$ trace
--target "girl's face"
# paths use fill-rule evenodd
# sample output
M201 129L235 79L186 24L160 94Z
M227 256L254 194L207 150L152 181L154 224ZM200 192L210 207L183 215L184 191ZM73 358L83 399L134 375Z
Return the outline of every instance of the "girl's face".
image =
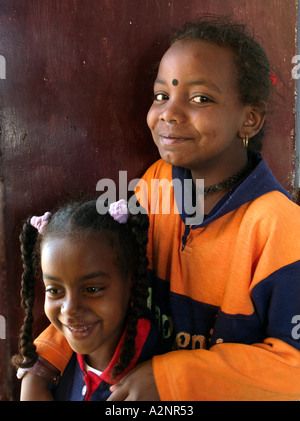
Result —
M250 129L256 117L253 113L253 107L244 105L240 102L235 84L237 71L233 59L233 55L230 50L211 43L194 40L178 41L166 52L161 61L157 77L154 86L154 101L148 113L147 122L162 158L170 164L185 167L192 170L217 167L225 162L239 162L247 156L242 144L242 139L246 132L250 138L253 134Z
M41 252L41 263L45 288L45 312L50 321L66 338L72 349L78 353L88 355L88 363L100 370L106 369L115 351L123 331L127 313L132 283L131 279L124 279L117 264L117 256L103 236L102 241L94 238L79 239L55 238L47 241L43 244Z

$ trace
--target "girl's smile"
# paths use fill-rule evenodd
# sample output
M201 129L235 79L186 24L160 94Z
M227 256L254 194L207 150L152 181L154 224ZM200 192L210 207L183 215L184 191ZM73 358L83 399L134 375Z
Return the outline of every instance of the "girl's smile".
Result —
M96 326L98 322L90 324L63 325L64 328L69 330L74 339L78 339L78 340L87 338L93 331Z
M41 261L46 294L45 299L45 312L50 321L67 339L73 351L87 356L87 362L96 369L102 370L106 368L114 353L125 327L132 284L131 280L124 279L118 266L116 254L108 240L102 235L100 240L92 238L55 238L45 242L42 247Z
M251 130L254 119L253 107L242 104L239 98L236 83L236 68L233 58L233 54L230 50L211 43L194 40L178 41L166 52L161 61L157 77L154 86L154 101L148 113L147 122L162 158L170 164L185 167L191 169L193 178L205 178L205 185L218 182L228 177L245 166L247 162L247 155L241 140L247 132L249 137L254 135Z
M187 141L191 141L194 139L182 136L178 134L166 134L168 135L161 134L159 137L161 144L168 146L174 145L187 142Z

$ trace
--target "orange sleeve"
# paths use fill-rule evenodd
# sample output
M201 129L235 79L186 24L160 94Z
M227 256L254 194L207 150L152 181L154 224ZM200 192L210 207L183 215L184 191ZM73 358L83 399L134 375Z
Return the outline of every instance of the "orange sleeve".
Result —
M209 351L204 349L194 350L178 350L162 355L153 357L153 370L161 401L232 401L296 401L300 399L300 351L278 339L268 338L261 344L248 345L231 343L224 343L213 346Z
M71 357L73 352L70 346L64 336L51 324L35 339L34 343L36 346L38 355L40 356L55 366L62 373L65 369Z

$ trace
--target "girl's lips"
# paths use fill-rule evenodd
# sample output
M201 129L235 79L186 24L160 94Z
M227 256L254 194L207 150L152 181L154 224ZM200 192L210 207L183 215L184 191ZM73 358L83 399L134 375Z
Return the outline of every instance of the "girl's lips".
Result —
M190 138L186 138L178 136L168 136L160 135L159 138L160 136L161 143L168 146L178 144L193 140Z
M90 335L97 324L97 321L96 323L80 325L64 325L70 334L71 332L72 337L76 339L84 339Z

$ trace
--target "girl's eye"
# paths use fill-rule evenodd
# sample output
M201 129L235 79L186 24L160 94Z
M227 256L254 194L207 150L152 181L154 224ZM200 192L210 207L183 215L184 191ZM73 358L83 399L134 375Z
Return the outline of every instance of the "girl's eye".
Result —
M163 101L168 100L168 96L162 93L157 93L156 95L155 93L153 99L156 101Z
M199 104L210 102L212 102L207 97L200 95L196 95L198 96L194 96L191 100L191 101L196 103Z
M57 298L59 295L63 293L64 292L60 289L52 287L47 287L45 291L46 294L50 297Z
M88 294L92 295L94 294L98 294L96 293L100 294L103 293L103 292L105 288L103 287L94 287L90 286L92 287L86 287L84 290L85 293Z

